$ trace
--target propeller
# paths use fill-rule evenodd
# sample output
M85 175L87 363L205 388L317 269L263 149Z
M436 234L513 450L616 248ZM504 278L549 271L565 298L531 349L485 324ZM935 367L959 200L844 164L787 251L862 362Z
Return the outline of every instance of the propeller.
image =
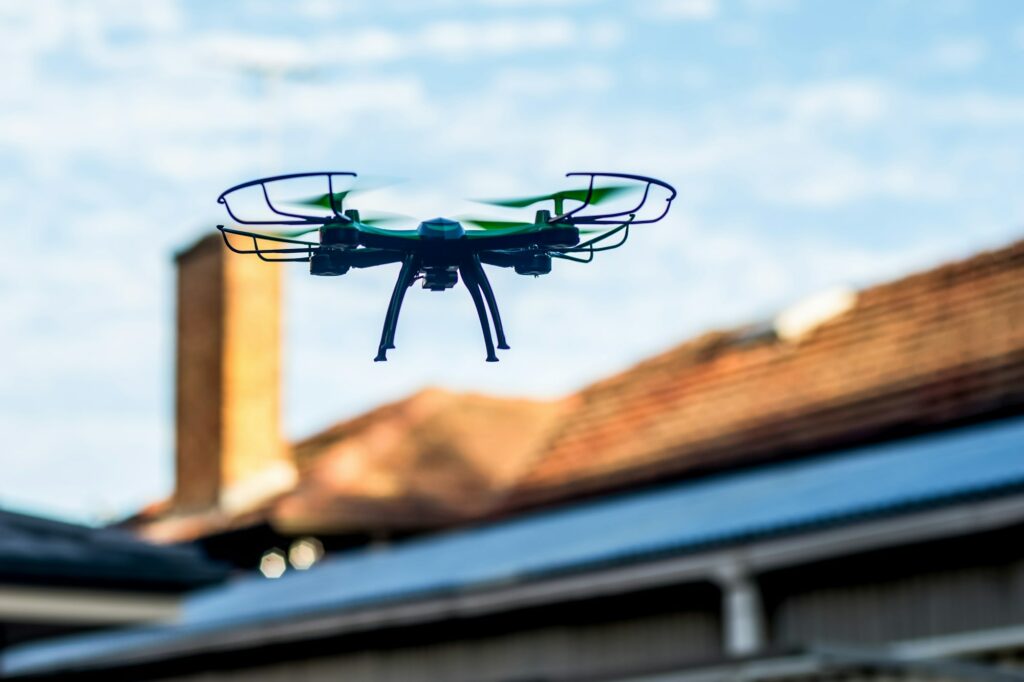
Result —
M539 227L548 223L544 222L535 222L513 221L503 220L486 217L458 216L457 220L462 223L473 225L483 231L497 231L519 229L529 227ZM604 232L611 230L615 226L601 226L599 227L578 227L580 234L594 234ZM570 223L561 223L562 227Z
M567 200L583 203L586 202L589 194L589 204L595 205L613 198L621 194L639 189L635 183L626 185L616 185L596 186L591 190L585 189L565 190L549 194L515 198L475 200L479 203L511 208L524 208L543 201L555 201L556 215L562 215L562 203Z
M537 223L517 221L510 221L479 217L467 217L461 216L456 219L462 223L467 223L483 230L501 230L536 226Z
M348 195L367 192L399 184L402 180L394 178L361 176L354 180L352 186L347 189L319 195L302 199L298 199L288 202L296 205L321 207L330 210L341 211L344 202Z
M354 221L322 224L318 223L314 225L293 230L266 232L267 236L287 238L291 239L315 232L322 228L331 229L338 229L354 225L363 225L383 228L389 224L415 221L412 217L401 214L380 212L380 213L356 214L351 217Z

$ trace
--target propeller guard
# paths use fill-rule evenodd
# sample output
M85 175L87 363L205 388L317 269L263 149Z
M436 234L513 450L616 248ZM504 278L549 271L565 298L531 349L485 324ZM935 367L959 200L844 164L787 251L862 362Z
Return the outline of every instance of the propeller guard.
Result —
M587 172L568 172L565 177L589 177L586 197L581 205L554 218L552 222L588 226L616 226L622 224L626 218L633 225L654 223L659 221L666 216L673 200L678 196L676 190L666 182L647 176L605 172ZM609 178L632 181L643 184L644 188L639 202L627 209L604 213L586 214L586 209L591 206L595 188L595 181L599 178ZM668 192L664 205L653 214L638 219L634 217L642 214L651 195L652 187L661 188Z

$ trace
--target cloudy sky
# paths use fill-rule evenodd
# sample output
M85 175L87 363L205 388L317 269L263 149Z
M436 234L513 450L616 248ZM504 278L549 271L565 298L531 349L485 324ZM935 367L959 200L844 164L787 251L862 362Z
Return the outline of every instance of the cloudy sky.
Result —
M486 1L137 2L0 1L0 215L5 243L0 252L0 505L94 521L115 516L168 493L172 487L173 252L207 231L221 218L214 198L227 186L262 175L327 168L409 179L407 183L364 197L369 206L424 217L465 211L464 198L561 189L567 170L612 170L653 174L674 183L681 193L670 219L636 233L628 246L584 267L561 262L545 279L493 274L513 350L486 365L473 309L465 292L412 292L406 303L396 350L386 365L371 362L395 271L386 267L341 278L310 279L299 264L286 274L285 426L292 438L429 384L515 395L558 396L709 328L764 319L804 296L838 283L862 286L1024 237L1024 3L1007 0L848 0Z

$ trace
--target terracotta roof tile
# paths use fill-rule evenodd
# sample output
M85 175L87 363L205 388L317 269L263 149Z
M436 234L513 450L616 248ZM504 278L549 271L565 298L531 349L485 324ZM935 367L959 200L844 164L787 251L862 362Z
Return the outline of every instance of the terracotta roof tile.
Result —
M1008 247L859 292L854 306L792 342L748 328L711 332L584 389L538 463L515 488L504 505L507 510L574 497L671 476L859 442L902 429L925 428L1024 405L1024 241Z
M562 403L507 399L429 389L340 424L295 445L295 455L300 468L300 484L277 504L271 516L275 526L289 532L432 528L477 516L492 506L497 495L508 488L530 467L562 411Z

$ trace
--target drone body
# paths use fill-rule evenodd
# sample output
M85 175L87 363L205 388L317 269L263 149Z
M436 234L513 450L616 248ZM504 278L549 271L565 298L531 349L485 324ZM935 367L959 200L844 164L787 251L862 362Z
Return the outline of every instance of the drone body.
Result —
M642 176L608 173L569 173L590 178L587 188L534 197L488 202L511 208L524 208L543 201L553 201L554 212L537 209L532 222L435 218L421 222L415 230L395 230L377 227L372 219L362 219L358 210L342 208L343 202L353 190L334 191L335 177L354 178L355 173L321 172L269 177L228 188L218 199L233 220L242 225L297 227L290 232L248 231L217 225L229 249L239 254L253 254L268 262L308 262L312 276L339 276L356 269L401 262L401 269L390 300L375 361L386 361L386 352L394 347L397 322L406 291L419 279L427 290L442 291L455 287L460 279L470 293L480 321L489 362L497 361L495 349L509 349L495 298L483 265L511 268L518 274L536 276L551 272L553 258L588 263L596 252L617 248L627 241L630 226L656 222L665 216L677 192L665 182ZM292 181L324 178L327 192L323 196L289 201L272 200L270 188ZM589 214L586 209L615 195L643 188L643 197L623 210ZM258 188L266 219L257 219L232 207L230 202ZM667 193L663 208L652 217L637 217L651 195L653 186ZM283 204L324 207L331 212L327 215L313 215L307 210L279 208ZM631 184L606 187L594 186L596 178L614 178ZM252 248L239 248L230 237L252 239ZM581 229L600 234L581 242ZM297 238L310 233L318 234L317 242ZM580 205L564 212L566 200ZM615 235L622 235L614 244L605 241ZM466 230L462 222L475 226Z

